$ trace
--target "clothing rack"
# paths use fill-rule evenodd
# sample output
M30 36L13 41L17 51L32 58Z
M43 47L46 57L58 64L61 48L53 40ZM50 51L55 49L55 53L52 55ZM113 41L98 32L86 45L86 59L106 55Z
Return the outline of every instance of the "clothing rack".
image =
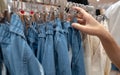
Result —
M33 1L19 0L14 0L12 1L12 5L13 7L11 8L16 8L18 10L22 10L28 13L27 14L31 13L30 12L30 11L37 12L41 12L41 10L43 14L44 12L44 11L48 13L50 12L52 6L53 10L52 12L57 11L59 13L63 12L62 13L64 17L64 13L66 17L66 13L73 15L72 16L76 15L77 11L75 11L71 8L74 6L80 7L86 10L87 12L96 17L95 14L95 7L93 6L81 4L72 2L67 2L66 6L63 8L62 9L60 4L57 4L48 3Z
M31 1L27 2L29 1L24 1L20 0L22 1L13 1L9 4L7 5L10 5L11 9L10 7L9 10L14 9L12 11L15 9L20 10L24 10L22 11L28 12L33 11L34 12L38 12L42 10L43 12L43 10L45 11L48 10L46 11L50 10L50 8L58 9L57 8L61 6L59 5L53 4L49 4L38 2L33 1L35 2L32 1L30 2Z
M42 5L53 6L60 6L60 5L55 3L55 4L48 2L50 3L45 3L44 0L42 1L44 2L39 2L35 0L34 1L30 0L32 1L22 0L21 1L21 2L30 3L38 4ZM17 0L12 0L15 1L19 1Z
M36 0L35 1L28 1L28 0L13 0L13 2L17 2L17 4L19 4L19 5L17 5L17 7L16 8L18 8L18 6L19 6L19 8L24 9L28 4L32 5L30 6L31 8L30 9L32 9L32 7L35 7L38 6L39 7L39 6L45 6L48 7L48 8L52 6L52 7L57 8L60 7L60 10L63 11L67 8L70 9L72 6L77 6L82 8L89 12L90 14L94 15L95 14L95 7L94 6L90 6L90 5L78 4L78 3L74 3L74 2L67 2L66 6L64 7L61 5L60 4L57 4L56 3L54 4L49 2L49 3L46 3L43 1L43 2L38 2ZM13 7L16 6L16 5L13 5ZM33 8L33 9L36 9L36 8ZM27 9L30 7L26 8ZM19 4L19 3L21 3ZM21 4L21 5L20 4ZM24 4L24 5L23 5ZM20 6L19 5L20 5ZM39 8L38 9L39 9Z
M80 7L86 10L92 11L96 9L95 8L94 6L81 4L72 2L67 2L67 3L66 7L70 7L75 6Z
M36 2L31 2L29 3L33 3L43 5L52 6L56 6L57 7L61 5L53 4L49 3L48 5L48 3ZM22 1L24 2L28 2L29 1Z

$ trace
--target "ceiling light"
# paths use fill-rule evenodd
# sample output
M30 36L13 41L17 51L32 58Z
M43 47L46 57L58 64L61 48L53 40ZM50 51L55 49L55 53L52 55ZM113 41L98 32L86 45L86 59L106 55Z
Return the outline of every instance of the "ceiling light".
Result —
M101 0L96 0L98 2Z

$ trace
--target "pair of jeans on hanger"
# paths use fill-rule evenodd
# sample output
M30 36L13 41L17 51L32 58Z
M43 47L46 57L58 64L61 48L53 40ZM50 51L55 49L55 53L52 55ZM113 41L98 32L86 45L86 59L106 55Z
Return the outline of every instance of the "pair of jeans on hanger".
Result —
M33 24L29 27L28 32L27 39L28 37L28 42L30 46L33 50L34 53L39 61L42 65L44 70L45 75L55 75L55 65L54 56L54 52L53 37L53 31L54 33L52 22L47 22L42 24L32 23Z
M4 58L3 52L2 45L5 45L9 43L10 41L10 39L7 39L10 37L9 30L9 25L6 21L5 23L1 23L0 26L0 75L2 75L3 69L3 62L5 65L6 61L5 63ZM7 75L9 75L8 71L7 70ZM6 67L6 65L4 66ZM6 68L6 69L7 69L8 68Z
M61 21L57 19L56 21L55 19L55 21L57 25L55 28L54 27L53 29L54 23L53 21L44 23L42 24L38 24L38 46L37 57L38 59L41 63L44 69L45 73L45 75L57 75L55 74L60 75L71 75L71 71L70 64L68 56L67 42L64 36L64 33L61 34L58 29L59 29L59 24L61 27ZM55 58L54 56L54 51L58 56L57 58L55 54ZM56 42L59 42L60 41L59 45L55 45L59 43ZM66 65L64 67L60 66L62 65ZM56 64L57 68L55 68L55 66ZM59 30L62 31L62 28ZM52 40L54 39L55 41ZM55 29L55 32L54 30ZM62 40L64 41L61 41ZM61 57L62 56L64 57ZM56 59L58 60L55 60Z
M3 55L3 57L5 64L7 67L10 74L11 75L37 75L35 74L39 75L43 75L43 70L41 65L36 58L33 53L31 49L27 43L26 36L25 38L24 31L24 27L18 15L14 13L11 18L11 19L10 23L9 28L5 29L5 28L0 29L1 32L0 33L3 34L3 38L1 38L0 41ZM2 43L1 40L2 39Z
M36 56L37 56L38 42L38 34L37 27L37 23L33 22L32 22L28 28L27 33L27 41L29 45L33 51L33 52L35 55Z
M69 50L68 51L72 50L72 60L71 65L72 75L86 75L85 71L84 56L84 50L82 44L82 40L80 31L77 30L71 27L71 23L66 21L64 22L63 23L63 28L65 37L67 41L67 46ZM77 21L74 17L72 23L74 22L78 22Z
M84 52L82 44L82 40L80 31L75 29L71 27L69 27L69 41L71 46L72 54L72 60L71 65L72 71L72 75L86 75L85 69L84 58ZM73 18L72 24L73 22L77 22L76 18Z
M53 36L53 26L52 22L45 22L47 23L39 24L38 27L38 46L37 57L38 59L41 63L43 67L45 74L46 75L56 75L55 72L55 66L54 55L54 51Z
M64 31L62 28L61 22L60 19L57 18L55 21L55 25L56 23L55 28L54 41L55 51L54 49L55 53L55 57L56 71L56 75L72 75L70 63L68 51L67 38L66 40L67 35L65 38Z
M53 75L78 75L76 74L80 75L82 75L80 74L85 75L85 73L84 62L83 57L84 59L83 54L82 42L81 37L79 31L76 30L71 27L70 26L70 22L64 22L61 26L61 22L60 19L56 19L55 22L56 26L55 24L54 29L53 26L54 22L49 22L41 24L38 24L38 44L37 57L40 62L41 62L43 67L45 71L45 75L50 75L48 74ZM72 63L70 66L69 54L68 56L69 46L70 48L69 43L71 46L73 56L72 59ZM34 39L33 35L32 33L32 38ZM52 31L55 30L54 32ZM54 60L55 57L55 62ZM54 38L54 42L53 40ZM72 64L72 68L71 67ZM70 70L72 69L72 71Z

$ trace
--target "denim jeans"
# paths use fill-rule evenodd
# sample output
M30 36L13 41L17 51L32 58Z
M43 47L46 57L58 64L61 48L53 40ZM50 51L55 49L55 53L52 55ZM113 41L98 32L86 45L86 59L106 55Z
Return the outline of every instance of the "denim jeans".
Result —
M67 43L67 47L70 48L69 43L70 43L69 39L70 40L69 34L70 22L64 21L66 22L63 22L62 26L64 31L64 35L66 39Z
M55 30L54 40L55 50L55 57L56 71L56 75L73 75L71 73L71 69L69 57L67 43L67 41L64 35L64 31L62 29L61 21L58 19L55 20L56 25Z
M3 50L3 45L8 45L10 43L10 39L7 38L10 38L9 28L9 24L7 23L3 23L1 24L0 25L0 61L1 65L0 63L1 70L0 71L1 71L1 75L2 75L3 66L2 63L4 63L7 70L6 63L8 62L4 62L7 60L5 59L6 57L3 53L3 52L7 52ZM7 71L7 75L11 75L8 73L8 69ZM6 55L7 55L7 54L6 53Z
M84 58L84 54L83 56L84 53L82 45L82 40L80 34L81 33L77 30L73 28L71 28L71 36L70 34L71 39L71 43L72 55L72 60L71 64L72 70L72 75L86 75L85 71ZM75 18L73 22L76 22Z
M2 67L3 61L1 48L0 46L0 75L2 75Z
M44 54L45 43L46 37L45 24L38 24L38 46L37 55L37 59L38 59L41 64L42 62L42 61Z
M53 26L51 22L47 22L47 24L46 22L44 26L44 24L40 26L41 32L40 36L41 36L40 40L38 41L41 42L39 46L41 45L41 62L44 69L45 75L55 75L55 65L54 61L55 63L54 58L54 54L53 39Z
M29 45L33 51L35 55L36 56L37 56L37 52L38 44L38 37L37 24L34 22L33 22L28 29L27 36L27 40Z
M5 64L7 67L10 73L10 75L43 75L43 71L42 67L34 55L34 54L31 49L27 43L25 36L23 30L24 32L24 27L19 17L19 16L14 13L11 18L10 25L10 30L4 34L5 39L4 37L3 41L7 42L2 44L1 44L3 56Z

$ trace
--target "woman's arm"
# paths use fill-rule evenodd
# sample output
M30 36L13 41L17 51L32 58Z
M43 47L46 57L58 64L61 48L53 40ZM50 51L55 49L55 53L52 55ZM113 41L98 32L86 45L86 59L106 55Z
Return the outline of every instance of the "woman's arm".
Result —
M72 26L77 29L85 33L92 35L98 36L101 41L104 48L107 54L113 63L120 69L120 48L115 41L108 31L102 26L104 25L102 25L97 21L89 14L84 10L83 9L78 7L75 7L73 8L79 12L81 13L78 15L78 23L73 23Z

